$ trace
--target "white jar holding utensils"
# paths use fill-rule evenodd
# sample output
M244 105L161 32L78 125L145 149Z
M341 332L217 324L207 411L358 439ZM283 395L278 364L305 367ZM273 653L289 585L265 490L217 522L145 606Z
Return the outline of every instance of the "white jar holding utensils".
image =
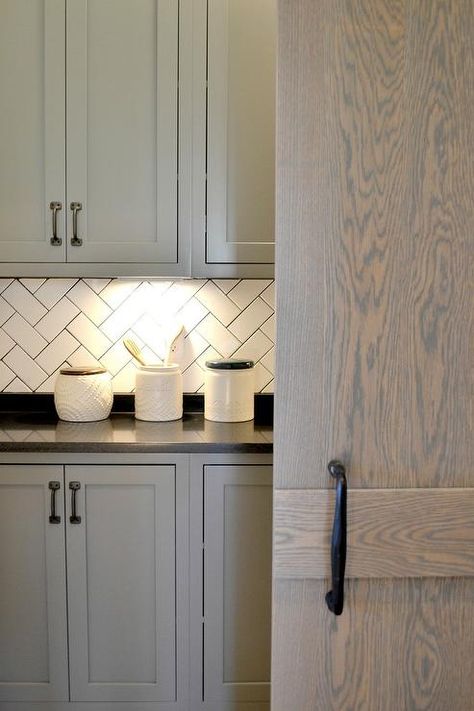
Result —
M182 375L178 364L171 363L170 364L139 366L136 375L135 404L135 417L139 420L160 422L181 419L183 412L183 398Z

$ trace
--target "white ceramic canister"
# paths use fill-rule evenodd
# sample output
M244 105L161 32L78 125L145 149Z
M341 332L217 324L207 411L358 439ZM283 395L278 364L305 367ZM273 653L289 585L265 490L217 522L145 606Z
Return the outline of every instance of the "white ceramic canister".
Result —
M103 420L109 416L113 402L112 377L103 367L69 367L61 369L55 384L54 401L59 418L66 421L77 422L89 422Z
M221 422L242 422L254 419L254 362L249 360L225 359L206 361L205 382L205 419Z
M179 365L175 364L161 365L140 366L136 372L135 405L135 416L138 420L153 421L168 421L180 419L183 413L183 403L182 376Z

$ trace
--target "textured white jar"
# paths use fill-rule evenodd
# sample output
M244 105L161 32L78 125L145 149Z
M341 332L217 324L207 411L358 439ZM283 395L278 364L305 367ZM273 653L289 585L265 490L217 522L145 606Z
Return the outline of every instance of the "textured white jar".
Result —
M254 419L254 375L253 362L227 359L206 362L205 381L205 419L220 422L242 422Z
M180 419L183 413L182 375L178 364L166 365L141 366L137 369L136 376L135 401L135 416L138 420L151 421L168 421Z
M111 375L104 368L62 368L55 382L54 401L59 418L66 421L75 422L86 422L99 421L107 418L110 414L113 402L113 395Z

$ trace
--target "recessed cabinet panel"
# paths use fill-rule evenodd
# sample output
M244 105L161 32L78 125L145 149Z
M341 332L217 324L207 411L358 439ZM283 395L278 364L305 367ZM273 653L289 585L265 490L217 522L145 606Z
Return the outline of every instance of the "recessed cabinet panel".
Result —
M275 116L276 66L276 0L210 0L208 16L208 47L207 226L206 263L269 263L274 262Z
M67 40L68 51L67 90L68 224L68 262L176 263L178 259L177 221L178 217L178 0L71 0L68 4Z
M69 615L70 626L71 700L78 701L171 701L176 700L175 515L175 466L118 466L66 467L66 483L76 482L81 486L75 492L76 512L82 521L67 524Z
M2 465L0 472L0 701L43 701L66 700L68 693L67 665L66 584L62 496L63 468L58 466L31 467ZM56 495L56 513L61 520L50 524L50 498L49 481L56 481L59 486Z
M64 109L65 95L64 75L65 69L65 48L64 33L65 11L64 0L0 0L0 94L1 100L0 123L0 262L62 262L65 256L65 113ZM55 216L57 245L50 244L53 233L53 215ZM50 207L51 202L60 204L63 209L53 211Z
M205 466L204 597L204 702L262 702L262 710L269 699L270 677L272 529L272 466L227 466Z

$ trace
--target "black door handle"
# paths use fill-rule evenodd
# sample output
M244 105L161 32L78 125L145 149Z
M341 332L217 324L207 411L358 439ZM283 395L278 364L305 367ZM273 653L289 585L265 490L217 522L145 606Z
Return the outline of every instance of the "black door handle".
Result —
M343 611L344 599L344 581L346 557L347 535L347 483L344 464L336 460L332 460L328 465L328 469L332 477L336 479L336 497L334 521L333 525L331 547L332 588L326 595L326 602L329 610L336 615L340 615Z
M48 487L51 492L50 512L49 521L52 524L59 524L61 521L61 517L56 514L56 493L60 488L60 481L49 481Z
M81 487L80 482L74 481L69 482L69 488L71 491L71 509L70 524L81 524L81 516L77 515L76 506L76 493Z

